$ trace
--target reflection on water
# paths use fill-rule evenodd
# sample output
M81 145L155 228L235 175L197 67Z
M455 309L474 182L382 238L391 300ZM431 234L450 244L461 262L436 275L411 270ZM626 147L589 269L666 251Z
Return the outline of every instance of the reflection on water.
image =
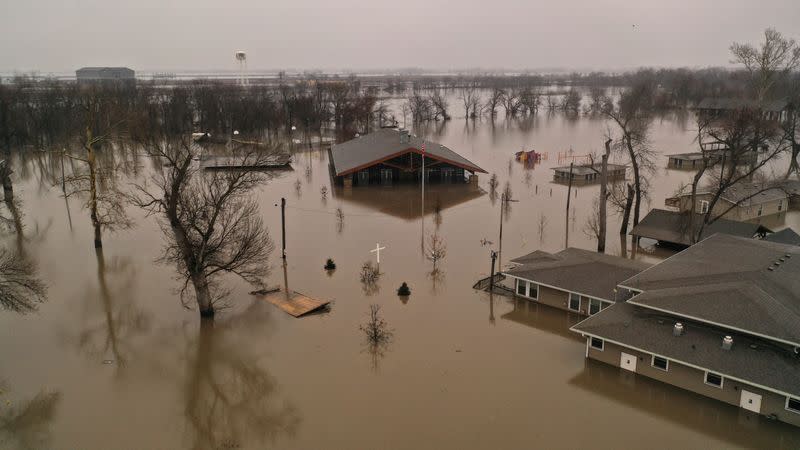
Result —
M333 190L335 199L340 200L345 204L356 205L384 214L410 221L418 220L423 215L421 190L420 186L415 184L401 184L392 186L366 186L347 188L334 185ZM450 185L436 184L425 186L425 216L433 215L435 224L440 225L442 220L441 215L442 211L464 204L468 207L470 202L483 196L485 192L479 187L467 184L454 184Z
M50 428L62 396L57 392L41 391L32 398L21 400L11 400L8 388L0 380L0 448L38 449L50 447L51 433Z
M601 395L612 402L622 404L644 414L675 423L729 443L729 445L744 445L751 448L794 449L800 447L800 433L795 427L746 412L740 408L682 390L646 377L638 376L628 371L586 358L584 369L577 375L569 380L570 385Z

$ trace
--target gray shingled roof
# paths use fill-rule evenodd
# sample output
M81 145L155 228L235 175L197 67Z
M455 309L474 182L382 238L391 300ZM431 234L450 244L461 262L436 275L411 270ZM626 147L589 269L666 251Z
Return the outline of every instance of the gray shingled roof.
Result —
M596 173L599 174L602 168L602 164L600 163L593 164L573 165L572 171L573 175L583 175ZM607 171L620 170L625 169L627 166L617 164L607 163ZM570 172L570 166L553 167L552 170L560 172Z
M800 235L790 228L786 228L786 229L770 234L764 238L765 241L778 243L783 244L791 245L800 246Z
M621 281L621 285L643 292L629 300L630 303L702 321L800 346L800 247L720 234L700 242L627 280Z
M350 173L358 169L381 161L393 155L409 150L419 151L423 144L423 139L410 134L408 142L401 142L401 135L400 130L388 128L376 131L333 146L330 151L336 176ZM447 147L434 142L424 141L426 155L430 158L446 161L474 172L486 173L486 171Z
M629 233L634 236L643 237L680 245L691 245L691 237L693 233L688 230L688 214L679 212L659 209L652 209ZM719 233L743 237L752 238L758 234L768 230L764 227L758 224L734 221L726 219L719 219L704 228L701 239ZM698 228L703 219L703 215L695 214L694 229Z
M615 299L614 289L620 281L627 279L645 269L651 266L640 261L574 248L569 248L547 257L545 252L534 252L528 255L512 260L512 262L523 261L529 262L502 272L508 275L521 278L565 290L612 301Z
M690 153L669 154L665 156L672 158L684 160L701 160L704 158L704 154L701 152L688 152Z
M762 340L752 339L747 336L723 331L711 326L683 321L684 331L682 336L672 336L675 318L623 302L611 306L570 328L579 333L617 342L637 349L696 366L730 377L772 388L796 396L800 396L800 361L787 349L765 344ZM722 349L722 340L725 335L731 335L734 340L733 347L729 350Z
M738 184L728 189L720 195L720 199L742 206L756 205L781 199L788 199L787 188L782 185L771 187L767 185L749 184ZM713 195L716 191L704 188L696 193L699 195ZM677 197L690 197L691 193L683 193Z
M705 98L697 105L697 109L726 110L735 110L747 108L761 109L765 111L780 112L787 108L788 104L787 100L775 100L765 101L760 104L756 101L752 100L733 98Z

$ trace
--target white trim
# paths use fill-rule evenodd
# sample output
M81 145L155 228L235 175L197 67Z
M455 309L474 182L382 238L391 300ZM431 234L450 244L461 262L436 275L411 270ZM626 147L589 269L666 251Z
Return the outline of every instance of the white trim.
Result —
M786 398L785 405L785 409L788 411L796 414L800 414L800 409L795 410L789 407L789 401L792 400L799 402L800 402L800 398L795 397L791 396L787 396Z
M567 309L574 312L583 312L581 311L582 301L582 297L580 294L574 293L569 293L567 305ZM572 301L573 295L577 296L578 306L577 304L577 309L572 308Z
M575 293L588 298L592 298L606 302L615 303L614 300L607 299L594 296L574 291L570 291L565 289L542 283L538 281L509 274L505 272L499 272L508 277L521 280L532 282L538 285L563 292L570 293Z
M651 367L656 368L654 369L660 370L665 372L669 372L669 359L661 356L658 356L652 353L651 358ZM655 358L657 358L662 359L666 361L666 367L662 369L654 364L655 362Z
M725 376L717 372L710 371L706 370L704 373L704 384L720 389L723 389L725 378ZM720 384L718 385L711 383L708 382L708 376L709 374L718 375L720 378Z
M740 328L727 324L720 323L701 318L694 316L687 315L683 313L671 310L656 307L636 302L634 296L626 302L630 304L665 313L708 324L728 329L774 341L789 345L796 347L800 347L800 343L789 341Z
M729 379L784 396L784 397L789 396L797 399L796 395L783 391L740 378L732 376L716 371L713 372L722 375L724 379ZM576 330L574 327L580 325L583 321L582 321L569 328L570 331L580 334L583 336L593 336L602 339L607 342L644 353L649 354L655 354L655 353L636 347L613 340L607 339L585 332ZM697 365L673 358L669 358L663 355L657 355L678 363L701 371L706 372L708 369ZM590 319L592 316L585 318L584 321Z
M700 200L700 213L702 214L706 214L709 210L709 201L705 200Z

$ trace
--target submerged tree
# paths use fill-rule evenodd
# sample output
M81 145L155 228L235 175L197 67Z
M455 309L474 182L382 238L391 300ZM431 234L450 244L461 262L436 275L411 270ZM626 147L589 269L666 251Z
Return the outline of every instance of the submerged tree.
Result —
M4 309L19 313L27 313L37 310L37 304L45 300L47 287L37 276L36 266L26 257L18 252L14 252L4 249L0 249L0 306Z
M260 286L268 268L268 257L274 246L261 218L257 203L249 197L252 190L267 180L263 172L244 171L203 171L192 164L198 150L185 140L152 142L145 148L159 166L151 180L151 185L138 185L135 203L151 214L159 214L162 229L168 240L160 261L176 265L183 285L180 291L185 306L189 297L195 298L201 317L214 317L215 304L227 296L227 292L219 287L219 277L225 273L233 274L254 285ZM234 156L242 166L257 166L265 163L270 156L267 151L257 148L250 148Z
M57 392L50 392L42 390L32 399L11 405L10 401L0 409L0 447L7 448L33 449L50 447L50 427L56 416L56 411L61 399L61 394ZM0 384L0 395L4 389Z
M429 235L426 247L426 258L432 262L433 267L432 272L438 272L439 270L438 263L446 257L447 251L444 239L436 233L434 233Z

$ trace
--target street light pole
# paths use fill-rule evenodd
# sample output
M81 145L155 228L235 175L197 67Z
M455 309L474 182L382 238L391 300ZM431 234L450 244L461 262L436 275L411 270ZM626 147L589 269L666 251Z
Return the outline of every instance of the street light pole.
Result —
M502 245L503 229L503 215L506 203L511 202L516 202L519 200L514 200L505 197L505 192L501 194L500 211L500 225L499 230L498 253L497 257L498 259L498 267L501 268Z
M491 251L491 262L490 283L490 287L489 289L490 295L493 293L494 285L495 261L497 257L497 252L493 251Z

